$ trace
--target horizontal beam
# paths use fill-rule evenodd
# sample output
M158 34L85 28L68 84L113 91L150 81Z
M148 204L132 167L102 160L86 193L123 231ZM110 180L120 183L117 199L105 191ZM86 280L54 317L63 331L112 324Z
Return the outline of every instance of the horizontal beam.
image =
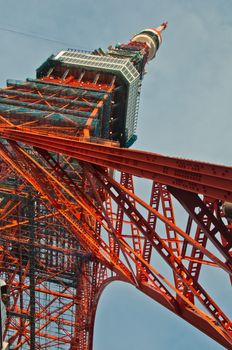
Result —
M54 94L51 96L43 94L33 93L30 91L25 92L11 89L11 90L4 89L0 89L0 96L11 96L11 99L16 97L18 98L22 98L32 100L33 103L36 100L42 100L51 102L56 103L59 105L63 104L67 104L70 106L93 107L97 107L97 102L93 102L76 100L74 97L71 100L67 95L63 98L59 97L54 97Z
M59 153L87 162L105 167L107 167L133 174L133 175L153 180L168 185L195 193L201 194L224 201L232 201L232 167L225 166L178 158L165 156L153 153L136 150L120 148L88 142L84 142L76 137L63 136L59 134L45 134L38 130L32 129L18 129L7 127L0 127L0 135L2 138L22 142L28 145L34 146L54 152Z

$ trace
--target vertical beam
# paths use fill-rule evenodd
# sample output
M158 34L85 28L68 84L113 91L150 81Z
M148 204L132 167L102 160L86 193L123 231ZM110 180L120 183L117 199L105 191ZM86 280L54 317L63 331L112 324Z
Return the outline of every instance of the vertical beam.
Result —
M186 210L202 230L208 238L221 254L225 257L227 262L232 266L231 245L232 240L230 232L227 229L223 222L218 220L209 209L199 196L198 194L186 191L169 186L168 189ZM210 225L206 225L205 222L206 218ZM222 243L221 236L223 236L223 241Z
M36 350L35 333L35 253L36 253L34 245L35 239L35 226L34 217L35 203L31 195L29 195L28 202L28 207L29 229L29 271L30 293L30 318L30 349L32 350Z

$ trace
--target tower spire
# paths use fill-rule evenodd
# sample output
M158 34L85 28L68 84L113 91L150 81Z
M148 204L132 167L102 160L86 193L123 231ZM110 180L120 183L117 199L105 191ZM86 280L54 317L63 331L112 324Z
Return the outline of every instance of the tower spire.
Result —
M155 57L157 50L158 52L159 47L162 42L162 37L161 33L167 28L168 22L163 22L161 25L155 28L148 28L137 34L132 38L132 41L137 42L141 42L146 44L148 48L148 61L153 59Z

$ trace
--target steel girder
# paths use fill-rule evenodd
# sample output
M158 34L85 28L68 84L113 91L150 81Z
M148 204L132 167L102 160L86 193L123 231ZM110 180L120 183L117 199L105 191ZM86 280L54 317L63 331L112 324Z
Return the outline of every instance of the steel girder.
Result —
M92 349L94 321L98 300L104 287L111 281L117 279L128 282L227 348L231 348L231 322L220 306L220 298L216 301L207 290L204 271L214 270L220 275L231 276L231 227L223 216L221 209L222 194L228 183L227 196L230 196L231 183L230 176L231 168L179 160L162 157L162 161L166 161L174 168L181 163L199 190L185 191L180 181L176 187L154 180L136 179L137 186L147 181L147 190L137 193L133 174L145 160L139 160L140 152L107 147L81 142L72 137L72 147L58 134L59 146L51 135L49 143L48 136L33 131L31 138L26 134L24 141L35 148L23 146L20 132L6 128L3 133L8 140L0 149L1 157L18 179L17 189L7 189L15 199L9 198L5 200L2 213L9 213L4 218L1 239L4 247L1 253L3 270L10 283L9 304L9 317L8 330L14 350L31 342L33 334L37 349L52 346L75 349ZM99 149L121 157L122 166L128 161L128 172L114 175L104 167L98 165ZM186 217L186 229L182 220L178 226L173 196L178 200ZM151 169L155 159L159 162L160 156L142 153L141 157L146 157ZM208 181L207 196L201 192L202 181ZM197 167L202 174L201 179L192 179ZM28 210L30 198L38 198L33 201L32 215ZM23 209L23 203L17 196L26 197L27 209ZM107 154L111 167L120 168L112 159ZM31 329L28 320L35 319L35 329ZM40 302L41 295L46 295L48 302ZM56 323L56 335L52 334L51 328ZM27 227L34 227L33 238ZM48 305L59 304L51 310ZM136 155L137 159L132 162L130 158ZM65 156L59 155L62 147ZM85 155L79 149L85 149ZM73 162L74 155L78 163ZM218 286L215 280L215 291ZM6 249L7 243L11 248ZM45 255L47 260L43 263Z

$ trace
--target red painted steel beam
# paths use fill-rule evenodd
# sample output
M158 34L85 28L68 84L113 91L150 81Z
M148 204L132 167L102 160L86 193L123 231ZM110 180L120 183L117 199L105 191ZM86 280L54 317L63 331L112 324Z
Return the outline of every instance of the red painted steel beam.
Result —
M205 234L211 241L224 257L231 263L232 261L231 255L232 241L232 237L230 233L225 226L222 221L219 221L207 207L205 203L195 194L177 189L169 187L169 190L173 195L181 204L191 216L197 223L199 228L201 228ZM208 220L211 224L207 226L203 220L203 217L208 217ZM221 236L223 236L224 240L223 245L221 241Z
M38 131L31 129L15 129L3 126L0 130L0 136L3 138L22 142L29 145L34 146L51 151L64 154L90 163L112 168L130 173L137 176L154 180L158 182L195 193L199 193L213 198L230 201L232 202L232 167L231 167L172 157L142 151L120 148L93 143L80 141L78 138L65 135L44 134Z
M220 327L215 324L214 326L199 314L198 315L195 311L188 307L183 307L179 313L178 313L174 311L169 307L168 307L163 303L161 303L161 304L180 317L207 335L223 346L227 349L231 349L232 345L232 340L230 339L229 338L227 334L222 331ZM156 294L155 293L149 285L144 284L139 289L154 300L160 303L158 299Z

